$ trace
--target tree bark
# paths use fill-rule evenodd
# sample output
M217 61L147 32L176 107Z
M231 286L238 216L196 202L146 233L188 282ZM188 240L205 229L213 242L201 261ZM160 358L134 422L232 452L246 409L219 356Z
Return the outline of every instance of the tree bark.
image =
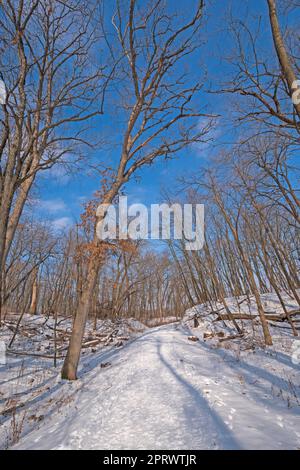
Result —
M88 268L88 274L86 283L86 287L83 291L81 295L74 322L67 354L63 366L61 375L63 379L72 380L77 380L77 372L80 356L83 337L86 323L91 304L92 296L96 286L98 275L99 266L97 260L91 258Z
M31 295L31 300L30 307L29 311L31 315L35 315L37 312L37 303L38 285L38 268L34 270L33 277L33 281Z

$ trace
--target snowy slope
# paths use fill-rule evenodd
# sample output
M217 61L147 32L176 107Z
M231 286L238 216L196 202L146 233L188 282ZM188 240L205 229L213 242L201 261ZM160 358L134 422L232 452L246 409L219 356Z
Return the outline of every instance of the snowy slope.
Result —
M300 448L299 365L293 364L288 353L273 349L269 352L262 350L235 353L200 340L196 342L189 341L188 336L192 334L188 327L173 324L149 330L121 349L96 353L87 368L82 370L81 378L73 384L58 382L57 386L69 391L74 401L37 424L37 428L22 438L15 448L20 449L228 449L234 448L268 449Z
M60 380L60 371L64 355L67 350L72 323L70 318L59 317L57 327L57 367L54 367L54 321L52 317L25 315L18 329L18 333L13 343L12 348L8 348L10 341L14 334L19 315L10 315L0 330L0 346L6 345L6 363L3 363L0 350L0 449L8 448L18 441L21 436L29 432L54 413L59 413L68 407L72 407L78 391L83 385L80 381L69 383ZM102 365L99 361L99 353L103 359L116 349L148 328L135 319L117 319L113 321L108 320L98 320L96 330L93 321L88 321L84 337L80 366L82 373L87 374L94 368Z

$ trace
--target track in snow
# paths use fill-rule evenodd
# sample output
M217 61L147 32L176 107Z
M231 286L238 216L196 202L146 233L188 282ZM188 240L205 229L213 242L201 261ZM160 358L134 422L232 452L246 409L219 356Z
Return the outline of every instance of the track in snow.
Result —
M16 447L23 449L208 449L251 448L296 448L300 442L300 424L299 409L288 409L285 403L275 402L271 392L273 377L272 373L240 361L236 361L224 351L210 349L204 342L192 343L187 340L188 331L178 325L173 324L148 331L122 349L96 356L93 360L97 365L89 372L82 374L83 387L78 391L75 403L63 414L55 414L40 427L23 438ZM111 364L108 368L100 368L100 362L108 359ZM282 381L282 386L286 387L285 380L274 376L274 380Z

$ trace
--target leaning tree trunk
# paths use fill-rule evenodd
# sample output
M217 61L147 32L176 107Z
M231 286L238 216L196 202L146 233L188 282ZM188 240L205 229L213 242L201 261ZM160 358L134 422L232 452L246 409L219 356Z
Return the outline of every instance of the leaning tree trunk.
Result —
M85 287L82 292L74 321L69 345L67 355L64 362L61 375L63 379L72 380L77 380L77 370L79 362L81 350L85 327L92 300L98 277L99 267L99 263L97 259L91 259L88 266L88 273Z
M90 253L88 268L87 277L80 295L79 302L74 320L67 354L65 358L61 374L61 378L69 380L77 380L77 370L79 362L85 328L96 286L100 267L100 261L98 257L98 252L101 242L98 238L96 229L98 224L104 221L106 215L102 213L101 217L97 217L95 224L95 229L93 242L96 249L94 253ZM111 204L114 198L118 193L120 185L119 181L117 180L111 189L102 200L102 205L107 205Z

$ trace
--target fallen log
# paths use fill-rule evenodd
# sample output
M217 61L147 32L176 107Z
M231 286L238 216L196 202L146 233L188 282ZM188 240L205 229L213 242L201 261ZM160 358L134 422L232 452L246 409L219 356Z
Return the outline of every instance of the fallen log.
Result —
M188 336L188 340L191 341L195 342L199 341L199 338L196 336Z
M219 342L224 342L230 340L241 338L245 335L244 334L241 334L237 335L232 335L222 338L219 339Z
M37 357L41 358L54 359L54 355L46 355L34 353L25 352L21 351L17 351L9 349L7 349L6 352L8 354L20 355ZM59 356L55 356L58 358L63 358L66 356L61 355Z
M300 311L299 309L295 309L295 310L288 311L289 316L291 316L300 315Z
M272 327L280 328L285 329L291 329L291 325L290 324L286 325L287 324L283 325L282 325L283 322L280 323L282 324L276 324L275 322L275 324L271 322L270 321L270 325L272 325ZM295 329L298 331L300 331L300 327L295 326ZM295 320L293 323L295 324Z
M113 341L113 336L116 336L118 332L118 329L114 330L103 340L101 341L103 341L105 346L106 346Z
M240 320L252 320L258 318L259 316L258 314L254 314L252 315L248 314L232 313L231 315L225 314L219 314L217 318L212 321L215 322L226 320L230 321L231 319ZM268 313L265 318L269 321L276 321L281 322L289 320L285 314L275 314ZM298 312L295 312L291 314L288 312L290 316L294 316L298 314Z
M227 314L223 314L219 315L218 316L215 320L212 321L215 322L225 320L229 320L229 321L233 319L238 320L250 320L254 319L258 317L258 315L241 314L237 313L232 313L231 315Z
M219 332L204 332L203 334L203 338L206 339L210 339L214 337L218 337L223 338L225 335L225 333L221 331Z
M82 344L82 348L86 348L94 346L100 343L102 341L99 339L94 339L96 340L92 340Z

